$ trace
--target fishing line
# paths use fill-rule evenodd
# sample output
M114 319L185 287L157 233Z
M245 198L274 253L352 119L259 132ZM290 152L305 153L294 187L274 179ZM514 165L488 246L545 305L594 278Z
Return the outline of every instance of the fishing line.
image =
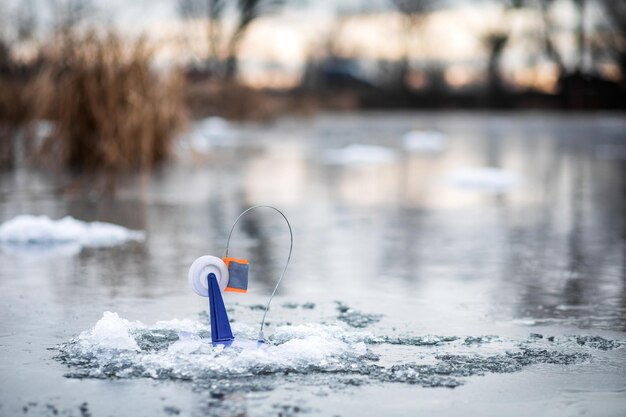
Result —
M228 258L230 241L234 230L241 218L249 212L261 208L268 208L273 210L280 214L285 221L289 230L290 240L290 244L289 251L286 263L279 278L274 287L270 297L266 304L264 313L260 325L260 329L258 337L259 342L264 340L263 330L266 317L270 307L271 302L284 276L289 265L292 254L293 246L293 234L291 224L283 212L274 206L266 205L257 205L249 208L242 212L237 218L230 229L224 254L224 258Z

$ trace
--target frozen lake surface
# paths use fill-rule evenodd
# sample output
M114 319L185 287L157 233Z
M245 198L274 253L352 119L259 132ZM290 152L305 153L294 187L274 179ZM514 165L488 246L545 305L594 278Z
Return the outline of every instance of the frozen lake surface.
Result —
M623 416L626 398L626 117L615 115L592 115L453 113L371 113L321 116L308 120L286 119L270 124L230 124L227 143L208 144L198 153L192 144L180 143L178 160L148 176L121 177L116 197L61 188L68 182L23 166L0 175L0 224L23 214L106 222L145 233L145 238L109 246L77 245L71 249L28 248L0 242L0 416L91 416L146 415L286 416L473 415ZM222 255L230 226L242 210L257 203L280 206L294 226L295 247L292 262L268 316L267 347L254 351L214 348L205 342L210 330L205 299L194 295L187 283L187 270L194 259L204 254ZM231 242L231 255L251 260L249 294L226 293L225 300L236 336L254 338L268 296L286 258L289 241L283 222L271 211L259 211L242 221Z

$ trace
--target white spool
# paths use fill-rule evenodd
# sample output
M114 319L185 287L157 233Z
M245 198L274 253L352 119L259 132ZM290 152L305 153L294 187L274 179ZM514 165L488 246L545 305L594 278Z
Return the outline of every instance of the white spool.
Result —
M214 256L202 256L195 260L192 264L189 270L188 277L189 283L194 291L201 296L208 297L208 275L211 273L215 274L220 289L222 293L228 284L229 278L228 269L222 259Z

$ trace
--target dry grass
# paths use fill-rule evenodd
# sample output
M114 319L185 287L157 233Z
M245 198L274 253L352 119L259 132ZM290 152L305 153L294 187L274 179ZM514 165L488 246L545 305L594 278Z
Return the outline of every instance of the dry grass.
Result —
M270 120L286 114L302 116L309 116L315 113L319 108L319 100L312 95L296 94L289 92L271 92L255 89L236 82L219 79L215 80L207 79L195 79L191 78L184 85L184 97L186 105L193 118L203 118L209 116L219 116L231 120L247 121L254 120L259 121Z
M26 94L25 94L27 83L23 80L10 74L4 73L0 78L0 169L12 167L14 154L14 137L20 126L27 122L30 114Z
M176 74L165 77L157 74L151 66L153 54L145 41L128 41L114 34L100 35L92 33L82 36L67 34L54 39L39 49L36 60L30 64L20 64L8 62L13 70L7 74L0 69L0 166L10 166L15 129L24 128L22 138L36 138L33 121L46 120L53 122L54 130L45 138L25 142L25 149L34 150L35 162L43 162L55 168L69 169L82 173L116 173L138 168L149 168L169 157L175 135L186 120L187 112L194 117L219 116L234 120L267 120L283 114L311 115L319 107L318 100L314 96L271 93L250 88L234 82L221 79L193 79Z
M41 154L46 160L60 166L83 171L118 171L139 168L148 168L163 160L169 155L174 137L185 118L180 92L182 82L180 77L160 78L151 67L152 53L143 40L129 44L112 34L101 36L90 34L83 37L64 38L59 49L46 50L46 66L30 87L34 117L55 121L54 132L42 143Z
M233 82L219 79L221 80L210 80L188 81L185 87L184 94L186 104L194 118L200 118L215 115L234 120L262 120L273 116L274 110L260 92Z
M26 88L26 83L21 80L11 77L2 77L0 80L0 123L4 124L17 125L21 124L27 121L29 114L28 107L25 98L24 92Z

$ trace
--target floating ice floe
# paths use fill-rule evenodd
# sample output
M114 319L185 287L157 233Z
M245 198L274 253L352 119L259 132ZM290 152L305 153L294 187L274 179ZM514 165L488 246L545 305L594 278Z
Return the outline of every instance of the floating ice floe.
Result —
M204 153L216 148L236 146L237 142L236 133L227 120L219 117L209 117L196 123L189 137L189 142L193 151Z
M67 216L59 220L53 220L46 216L20 215L0 225L0 244L16 249L27 251L57 247L67 247L75 249L85 247L109 247L131 241L140 241L146 238L144 232L131 230L115 224L100 222L85 222Z
M446 149L448 138L444 133L434 130L426 130L422 131L418 130L410 131L403 135L402 140L404 149L410 152L429 154L434 154L442 152Z
M458 170L452 173L448 179L450 184L455 187L463 189L481 191L495 193L501 193L509 191L520 184L521 180L517 174L511 171L493 167L483 167L479 168Z
M394 162L397 158L397 154L394 150L387 147L373 145L357 144L352 144L339 149L326 150L323 154L323 160L326 164L335 165L364 165L385 164Z

